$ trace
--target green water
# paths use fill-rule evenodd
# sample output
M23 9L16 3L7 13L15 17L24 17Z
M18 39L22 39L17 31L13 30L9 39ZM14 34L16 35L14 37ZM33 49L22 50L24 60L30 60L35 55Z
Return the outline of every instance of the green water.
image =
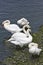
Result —
M0 61L0 64L5 65L43 65L43 30L43 26L40 26L39 31L35 33L32 33L33 39L33 41L38 43L39 44L39 48L41 48L42 50L42 51L39 56L33 56L29 54L28 50L28 46L22 47L24 48L16 47L17 46L13 47L15 46L10 44L9 43L4 41L5 44L7 48L13 49L11 50L13 55L5 58L1 63ZM8 44L9 44L9 45L8 46Z

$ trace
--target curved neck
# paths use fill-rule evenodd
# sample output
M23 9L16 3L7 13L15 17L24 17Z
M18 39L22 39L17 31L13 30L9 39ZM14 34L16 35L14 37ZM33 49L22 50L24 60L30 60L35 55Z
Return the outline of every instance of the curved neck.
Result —
M28 31L29 32L28 28L29 30L30 26L28 25L24 25L23 27L23 31L26 35L28 29Z
M25 25L24 27L23 25L23 31L26 35L27 37L31 37L31 34L28 32L32 30L29 29L29 25ZM24 29L27 27L27 30Z
M5 23L4 26L5 29L8 29L8 25L10 24Z
M4 26L10 25L9 24L9 23L5 23Z
M29 28L26 33L26 34L29 38L31 36L29 32Z

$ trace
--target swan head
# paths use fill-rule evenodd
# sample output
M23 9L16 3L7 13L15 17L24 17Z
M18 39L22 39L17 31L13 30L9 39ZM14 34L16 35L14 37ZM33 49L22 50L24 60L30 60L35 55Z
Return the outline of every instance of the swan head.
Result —
M31 32L31 27L28 25L26 25L25 28L26 31Z
M26 29L28 30L26 31L31 33L31 29Z
M22 18L16 22L18 23L16 24L19 24L23 26L24 25L29 24L28 20L24 18Z
M23 29L24 33L31 32L31 28L30 30L31 27L28 25L24 25L22 29Z
M10 24L10 20L6 20L2 22L2 25L6 24Z
M38 44L33 42L29 44L28 47L30 48L34 47L34 46L38 48Z

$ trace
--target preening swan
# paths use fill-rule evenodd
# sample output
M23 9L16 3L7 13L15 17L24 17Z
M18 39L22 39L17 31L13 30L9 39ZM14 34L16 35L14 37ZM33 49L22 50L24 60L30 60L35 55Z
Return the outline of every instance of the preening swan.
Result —
M18 26L19 25L14 24L10 24L10 20L6 20L1 24L3 24L5 29L12 33L19 32L23 30L23 29ZM22 28L26 27L30 28L30 26L28 25L26 25Z
M38 44L33 42L32 42L27 46L30 48L33 46L38 47Z
M22 18L16 22L19 24L22 25L28 25L29 23L27 19L23 18Z
M21 29L18 25L14 24L10 24L10 20L6 20L3 22L1 23L3 24L5 29L12 33L19 32L17 31L22 31L22 27Z
M9 41L14 44L17 45L21 46L19 47L24 47L22 46L29 44L31 41L32 43L32 37L29 32L31 30L29 29L28 28L26 32L24 29L24 33L20 32L18 32L14 33L8 41Z
M29 53L31 53L33 55L39 55L42 49L38 48L38 44L36 43L30 43L28 47L29 47Z

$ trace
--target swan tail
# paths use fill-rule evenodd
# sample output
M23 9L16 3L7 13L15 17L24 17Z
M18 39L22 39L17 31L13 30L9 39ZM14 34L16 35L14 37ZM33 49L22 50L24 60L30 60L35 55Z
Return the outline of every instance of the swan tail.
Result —
M43 49L39 49L38 52L38 56L42 50Z
M13 38L11 38L8 40L9 42L13 40Z
M16 45L19 45L20 43L14 40L12 39L14 38L11 38L7 41Z
M12 43L16 45L19 45L19 42L15 41L9 41Z

